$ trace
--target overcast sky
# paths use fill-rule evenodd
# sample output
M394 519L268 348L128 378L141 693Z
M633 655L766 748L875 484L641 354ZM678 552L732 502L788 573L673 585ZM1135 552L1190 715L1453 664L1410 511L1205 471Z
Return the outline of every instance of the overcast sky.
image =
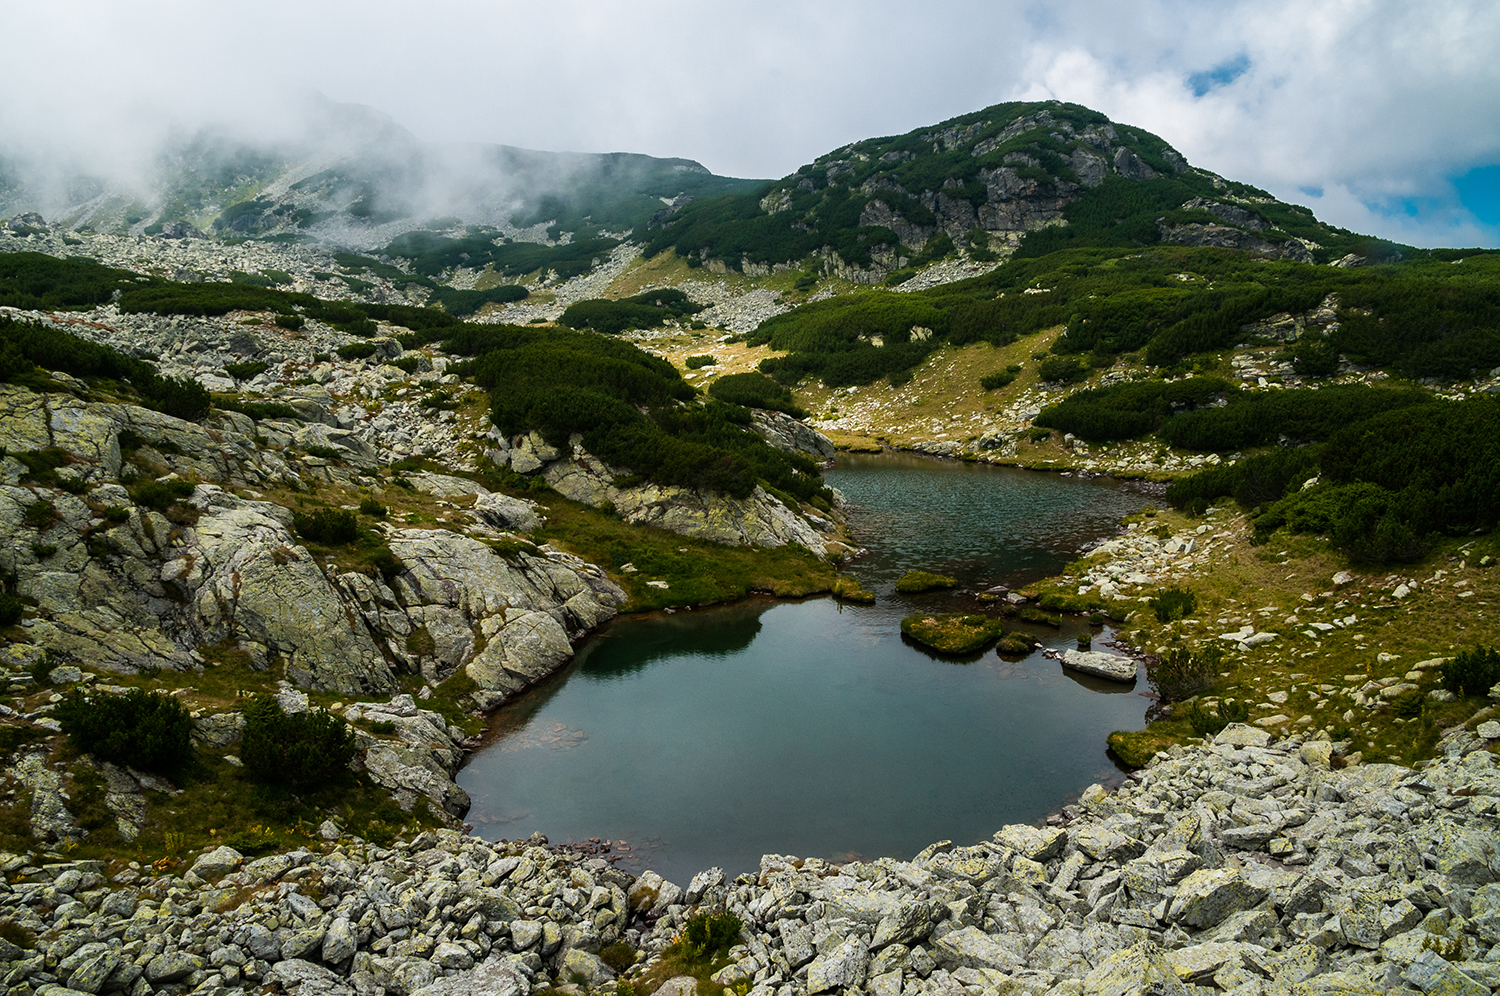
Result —
M1163 136L1194 163L1308 206L1332 223L1418 245L1500 246L1500 3L1495 0L1212 0L1108 0L759 3L730 5L675 0L506 2L470 0L323 2L319 0L67 2L0 0L0 151L45 149L113 170L144 160L164 133L212 122L260 134L279 128L289 95L310 89L380 109L425 140L496 142L548 150L625 151L693 158L720 174L775 178L848 141L905 131L1005 100L1057 98L1084 104Z

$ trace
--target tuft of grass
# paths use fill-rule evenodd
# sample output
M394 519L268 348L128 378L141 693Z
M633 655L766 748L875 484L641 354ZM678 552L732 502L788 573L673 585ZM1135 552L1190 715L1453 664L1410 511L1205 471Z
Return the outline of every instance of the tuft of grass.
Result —
M1180 738L1174 735L1174 726L1183 724L1154 723L1145 730L1137 731L1116 731L1109 734L1107 741L1108 749L1122 762L1132 768L1143 768L1160 752L1179 742Z
M874 604L876 600L876 595L865 588L853 574L843 574L836 578L832 587L832 595L838 599L859 604Z

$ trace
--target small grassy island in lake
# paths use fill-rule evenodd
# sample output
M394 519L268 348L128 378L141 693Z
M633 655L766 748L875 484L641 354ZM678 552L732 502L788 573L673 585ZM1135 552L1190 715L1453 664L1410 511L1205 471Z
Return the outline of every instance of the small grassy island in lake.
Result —
M896 584L896 591L903 593L920 593L939 589L952 588L956 586L956 579L949 577L919 570L913 570L906 573Z
M981 615L950 614L930 615L918 613L903 619L900 632L916 641L944 653L965 654L980 650L1005 635L1004 621Z
M840 600L862 604L874 604L876 600L875 594L864 588L857 578L850 574L839 576L834 582L831 590L834 597Z

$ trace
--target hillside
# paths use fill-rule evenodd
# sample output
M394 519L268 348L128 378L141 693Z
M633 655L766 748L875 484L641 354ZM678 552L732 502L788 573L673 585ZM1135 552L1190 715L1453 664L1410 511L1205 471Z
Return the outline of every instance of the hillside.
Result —
M1398 259L1403 249L1320 223L1306 209L1278 201L1266 192L1194 167L1161 138L1078 105L1050 102L1001 104L898 136L865 140L826 154L789 176L754 191L695 201L652 228L647 256L672 248L683 258L749 272L821 258L816 268L863 283L900 282L912 267L958 252L981 261L1011 254L1034 257L1063 248L1174 245L1234 247L1268 257L1326 262L1352 254Z

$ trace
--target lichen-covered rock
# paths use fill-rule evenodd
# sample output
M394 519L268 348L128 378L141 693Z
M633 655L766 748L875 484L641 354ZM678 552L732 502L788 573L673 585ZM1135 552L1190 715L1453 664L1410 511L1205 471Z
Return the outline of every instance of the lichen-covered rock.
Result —
M1111 954L1083 980L1083 992L1095 996L1188 996L1188 991L1158 947L1150 943L1142 943Z
M1136 681L1138 664L1132 659L1099 652L1085 651L1069 648L1065 653L1062 662L1064 666L1093 676L1115 681L1128 683Z
M856 935L841 940L828 951L815 957L807 969L806 984L808 996L832 990L843 990L858 986L864 981L869 958L868 946L862 937Z
M1009 825L994 834L993 838L997 843L1012 848L1030 860L1045 862L1056 856L1068 842L1067 831L1059 827L1038 828L1026 825Z
M200 856L191 867L192 873L209 880L216 879L237 869L243 860L243 854L230 847L223 845Z

